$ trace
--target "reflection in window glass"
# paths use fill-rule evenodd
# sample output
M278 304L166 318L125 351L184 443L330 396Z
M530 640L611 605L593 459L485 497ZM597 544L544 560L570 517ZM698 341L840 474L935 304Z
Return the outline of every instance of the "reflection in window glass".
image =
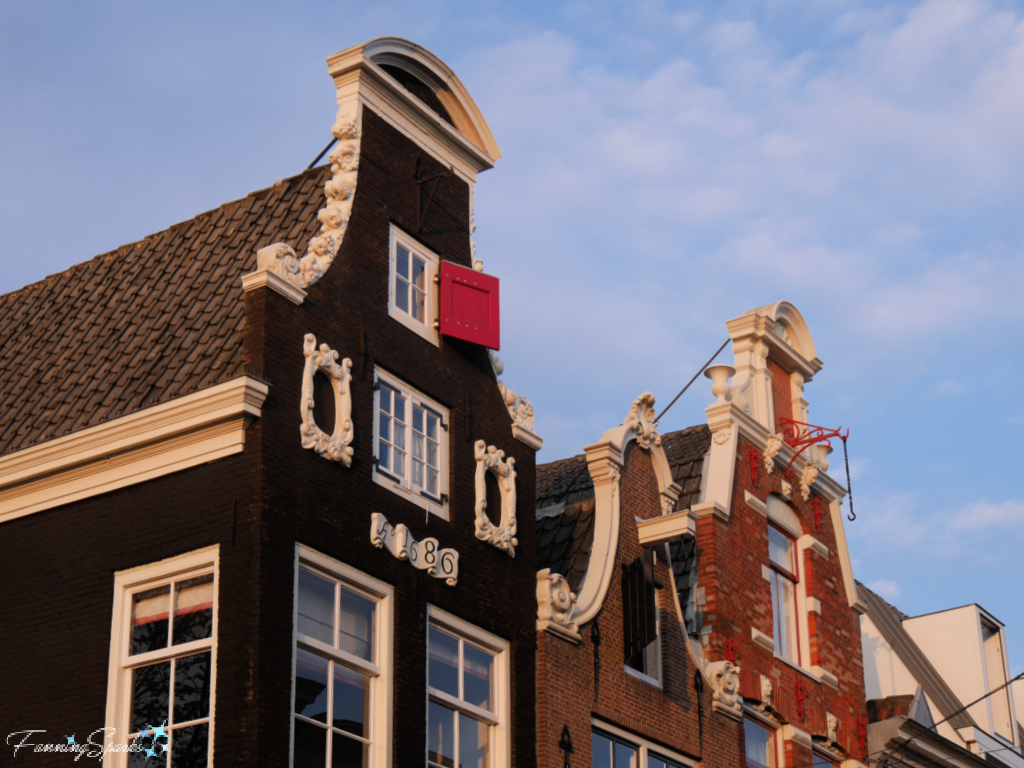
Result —
M304 568L300 568L299 579L298 618L298 633L334 646L335 587L334 583Z
M438 690L456 697L460 697L459 682L459 640L451 636L435 627L431 626L429 631L428 648L428 678L430 686Z
M167 647L169 634L168 621L170 602L170 586L166 585L161 587L136 594L133 599L132 620L132 655L163 649Z
M173 624L173 643L177 645L212 637L213 620L213 573L175 584L175 608Z
M491 670L493 662L493 655L470 644L465 643L463 652L464 658L464 679L463 698L469 703L487 710L491 710Z
M431 700L428 711L428 760L436 765L446 768L454 768L454 741L455 715L454 711Z
M372 661L373 628L375 603L367 598L342 587L340 591L340 627L339 648L363 660Z

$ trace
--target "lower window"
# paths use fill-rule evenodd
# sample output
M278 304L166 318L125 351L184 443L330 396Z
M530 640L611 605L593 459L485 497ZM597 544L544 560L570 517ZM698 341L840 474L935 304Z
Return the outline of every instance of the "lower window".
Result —
M216 660L217 592L217 549L209 549L116 574L106 721L114 728L108 739L110 764L118 767L205 768L211 763L213 698Z
M508 689L508 643L452 616L431 607L428 640L427 765L437 768L503 768L509 764L509 745L507 734L509 712Z
M389 707L390 659L384 650L391 646L384 638L390 634L392 588L325 556L300 547L297 578L295 632L295 666L293 712L293 767L300 768L380 768L390 764Z
M775 732L749 719L744 719L746 761L748 768L777 768Z
M624 732L615 733L618 729L603 723L599 727L596 723L592 732L592 768L685 768L696 764L679 756L671 757L666 749Z

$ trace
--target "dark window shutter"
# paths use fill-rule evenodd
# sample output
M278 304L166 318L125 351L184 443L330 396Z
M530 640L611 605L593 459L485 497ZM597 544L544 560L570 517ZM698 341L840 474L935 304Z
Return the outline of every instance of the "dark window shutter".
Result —
M623 609L625 658L627 662L639 653L656 638L655 589L653 574L653 552L649 551L633 562L623 566Z
M496 350L500 349L499 279L449 262L442 262L440 274L440 330L443 335L464 340Z

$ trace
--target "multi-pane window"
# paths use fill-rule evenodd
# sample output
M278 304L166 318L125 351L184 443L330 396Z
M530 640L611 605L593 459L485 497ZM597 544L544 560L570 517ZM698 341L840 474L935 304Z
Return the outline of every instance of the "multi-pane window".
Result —
M395 379L376 372L375 471L377 481L406 494L418 503L445 517L443 509L447 501L447 480L445 472L447 444L447 411L414 390Z
M685 763L667 756L661 748L632 736L620 736L595 728L592 732L592 768L682 768L693 763Z
M507 763L507 740L504 734L507 717L507 643L434 610L428 630L428 661L427 764L436 768L496 768Z
M744 719L744 727L746 760L748 768L776 768L776 755L775 732L749 719Z
M435 279L439 266L439 258L406 235L392 227L389 287L389 312L390 316L433 344L438 345L438 332L436 328L438 295Z
M798 580L798 569L796 555L796 544L792 538L770 524L768 528L769 540L770 580L773 611L773 630L775 651L778 655L795 664L800 663L796 590Z
M212 707L216 653L216 552L211 550L115 575L115 606L112 629L110 686L108 696L108 720L115 728L110 738L118 744L135 743L135 751L111 753L114 764L154 768L204 768L210 761L212 738Z

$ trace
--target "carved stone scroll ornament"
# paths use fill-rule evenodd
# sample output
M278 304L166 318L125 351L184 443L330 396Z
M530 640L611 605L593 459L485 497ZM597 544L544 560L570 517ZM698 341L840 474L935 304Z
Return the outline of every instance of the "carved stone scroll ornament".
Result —
M474 446L477 465L475 482L476 504L475 534L478 539L488 542L514 557L517 544L516 498L514 458L504 459L504 452L493 446L487 446L484 440L477 440ZM499 526L495 526L490 520L487 514L486 487L486 471L492 472L498 480L502 506Z
M654 406L655 398L651 392L644 392L632 404L630 410L624 423L631 429L636 432L636 441L639 446L645 449L661 445L661 437L657 430L658 425L654 422L655 412Z
M552 574L549 567L537 572L537 581L536 594L538 606L537 625L538 631L546 631L573 642L580 642L582 638L572 617L576 606L576 594L572 592L566 579L561 574Z
M534 428L534 412L532 406L528 400L509 389L499 379L498 386L511 418L515 424L523 428L532 432Z
M381 513L373 512L371 516L370 542L377 548L385 548L399 560L406 560L417 569L424 570L433 578L444 579L449 586L456 586L459 570L459 553L453 549L440 549L437 539L427 538L421 541L413 540L407 527L403 523L392 527Z
M740 692L740 673L741 669L729 660L712 662L707 665L705 672L711 683L713 693L712 697L714 710L738 720L742 718L742 698Z
M811 493L811 489L819 474L820 470L819 466L815 463L809 461L804 468L800 478L801 496L805 502L809 500Z
M768 435L766 443L766 447L763 453L763 461L766 474L771 475L774 470L774 460L780 452L784 443L782 434Z
M312 333L304 337L304 355L306 359L302 383L301 400L302 423L300 430L302 448L313 449L321 457L334 461L340 461L346 466L351 466L353 451L351 445L354 435L354 428L351 416L352 405L350 372L352 361L346 358L338 365L338 352L332 350L324 343L316 350L316 338ZM333 433L329 435L316 424L313 417L314 400L313 385L314 374L319 371L327 375L331 381L335 403L335 420Z
M357 104L347 104L340 109L332 131L338 142L328 155L331 164L332 178L325 184L326 206L317 213L321 226L320 233L309 241L307 253L300 258L291 247L283 243L276 243L257 251L257 270L270 271L297 288L304 289L316 282L324 275L339 251L350 217L356 185L360 153L360 121Z

